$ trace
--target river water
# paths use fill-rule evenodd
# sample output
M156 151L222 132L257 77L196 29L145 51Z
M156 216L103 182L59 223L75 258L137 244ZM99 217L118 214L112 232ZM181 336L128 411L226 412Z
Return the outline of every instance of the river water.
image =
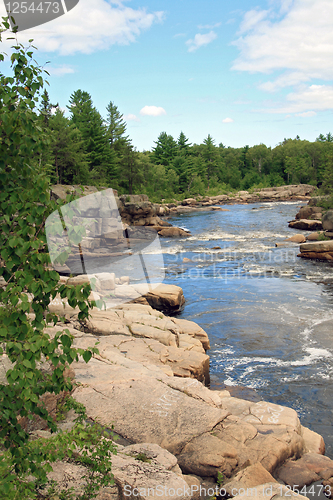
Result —
M333 264L306 260L298 258L299 244L289 244L284 247L275 247L275 242L279 243L296 232L288 227L288 221L293 219L301 202L275 203L221 206L229 211L193 212L175 216L169 221L174 225L189 229L192 235L188 238L174 239L162 239L166 277L165 282L181 286L187 301L181 317L197 322L209 334L210 342L211 388L217 388L224 384L249 387L255 390L262 399L294 408L300 417L302 424L321 434L325 439L327 455L333 458L333 344ZM185 257L191 262L182 262Z

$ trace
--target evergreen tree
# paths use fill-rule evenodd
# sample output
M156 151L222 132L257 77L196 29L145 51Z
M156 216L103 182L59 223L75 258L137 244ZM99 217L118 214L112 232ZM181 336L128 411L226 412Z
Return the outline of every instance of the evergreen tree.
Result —
M189 139L187 138L186 137L182 130L177 140L178 148L180 151L188 153L191 145L191 143L189 143Z
M71 96L69 109L71 113L71 117L72 121L80 131L86 152L92 179L99 183L105 183L109 184L115 176L116 165L116 161L115 157L112 153L108 139L107 129L101 116L97 109L93 106L90 94L81 90L77 90Z
M115 143L121 139L129 142L129 136L125 136L126 128L127 127L126 123L123 119L123 115L119 111L116 105L112 101L111 100L106 108L107 110L107 120L106 118L107 126L107 133L108 137L111 147L114 147Z
M40 113L43 125L46 127L48 126L49 120L52 115L52 110L57 108L59 107L59 103L55 104L51 104L50 100L49 95L46 89L45 90L41 97Z
M73 123L64 116L64 112L58 109L53 117L52 115L49 121L49 128L51 132L50 137L50 151L53 170L52 175L57 183L64 184L77 184L81 183L85 184L89 182L89 173L86 153L84 151L84 145L79 131Z
M155 141L156 146L153 149L152 155L152 159L155 163L164 165L165 166L169 166L174 159L177 153L177 143L172 136L167 134L166 132L162 132L159 136L157 141Z
M214 141L209 133L207 137L203 142L203 146L204 145L202 154L205 164L206 169L207 185L208 191L210 186L210 182L213 176L217 176L219 172L219 157L217 149L215 146Z
M135 149L132 144L127 144L123 151L122 156L118 158L119 170L119 179L120 185L124 187L127 193L132 194L134 193L136 185L140 185L142 181L142 173L137 151Z

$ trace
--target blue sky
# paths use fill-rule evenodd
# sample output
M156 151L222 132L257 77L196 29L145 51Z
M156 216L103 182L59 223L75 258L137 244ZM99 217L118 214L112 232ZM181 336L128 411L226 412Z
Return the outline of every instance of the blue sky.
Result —
M50 61L48 65L51 101L65 108L72 92L80 88L89 92L97 109L105 116L105 109L110 100L115 103L127 122L127 131L138 150L151 150L160 132L165 131L177 138L181 130L194 143L201 143L209 133L218 144L235 147L263 143L273 147L285 138L298 136L313 141L321 133L333 132L333 0L233 0L125 0L80 0L79 4L65 15L44 25L18 34L18 41L24 43L31 37L38 48L37 59L40 64ZM1 5L0 14L5 15L5 8Z

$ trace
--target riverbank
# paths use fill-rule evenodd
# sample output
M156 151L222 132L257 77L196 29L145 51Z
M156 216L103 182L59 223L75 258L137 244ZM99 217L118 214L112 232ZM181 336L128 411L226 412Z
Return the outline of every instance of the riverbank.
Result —
M52 338L61 327L68 328L74 339L75 347L86 348L99 341L99 353L87 364L82 361L72 364L71 376L77 384L72 396L86 407L88 419L114 431L118 437L118 455L112 460L116 487L100 492L100 500L124 498L127 491L139 488L140 492L131 496L149 500L150 493L162 486L162 499L173 498L180 500L194 498L212 496L208 491L218 491L227 497L242 498L243 492L250 488L269 492L288 492L284 485L306 492L307 486L318 480L333 482L333 461L323 455L326 447L321 436L302 426L295 410L263 401L254 402L231 396L227 390L209 390L209 358L206 351L211 347L207 333L194 322L167 316L148 305L138 304L124 304L108 311L92 310L89 320L82 322L78 320L78 312L56 300L49 309L65 317L66 323L48 327L46 331ZM83 466L58 462L50 476L65 484L69 469L71 480L66 482L79 491L82 486ZM33 438L47 437L49 431L34 427L31 431ZM70 428L75 415L71 414L59 425L62 430ZM137 456L146 457L140 461Z

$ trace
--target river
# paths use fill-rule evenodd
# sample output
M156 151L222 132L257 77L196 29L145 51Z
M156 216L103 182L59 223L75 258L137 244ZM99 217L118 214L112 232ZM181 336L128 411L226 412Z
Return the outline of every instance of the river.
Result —
M302 424L323 435L326 445L326 454L333 459L333 357L333 264L306 260L298 258L299 245L289 244L284 247L275 247L275 242L280 242L299 231L288 228L288 221L293 219L301 203L289 202L275 203L221 206L229 211L193 212L175 216L170 219L171 224L189 229L192 235L188 238L174 239L161 239L166 275L165 282L182 286L187 303L180 317L197 322L209 335L210 341L211 388L220 388L223 384L248 387L255 390L262 399L294 408L297 412ZM183 262L184 257L190 261Z

